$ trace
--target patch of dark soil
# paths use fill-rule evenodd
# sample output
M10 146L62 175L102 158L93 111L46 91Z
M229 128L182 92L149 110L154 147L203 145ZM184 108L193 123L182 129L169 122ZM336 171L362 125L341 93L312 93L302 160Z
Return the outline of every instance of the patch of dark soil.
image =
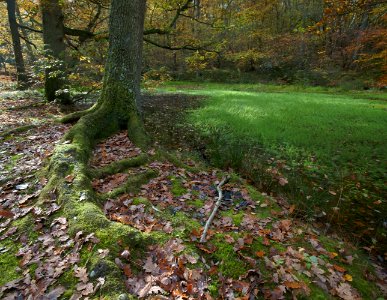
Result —
M144 95L142 104L143 116L146 130L154 139L156 143L176 149L181 148L191 148L192 146L191 142L196 139L194 127L190 128L189 125L183 122L188 115L190 110L200 107L204 99L204 97L175 94L167 94L163 95Z

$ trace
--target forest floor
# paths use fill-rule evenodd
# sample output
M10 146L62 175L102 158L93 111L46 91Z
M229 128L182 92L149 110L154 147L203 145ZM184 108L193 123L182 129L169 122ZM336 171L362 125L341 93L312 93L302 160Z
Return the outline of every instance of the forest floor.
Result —
M0 268L0 299L127 299L132 296L114 294L113 288L126 287L128 294L147 299L345 299L383 299L387 294L387 275L384 269L363 252L336 235L324 236L307 224L293 217L295 208L284 199L271 197L257 190L235 173L210 167L182 151L168 152L157 146L145 153L128 140L126 132L120 132L96 145L90 162L96 199L108 219L129 226L142 237L142 244L135 244L131 236L114 239L103 231L94 230L85 224L79 224L83 231L69 232L69 223L78 221L66 219L54 191L44 203L37 203L40 192L47 183L45 167L56 144L67 142L60 139L70 126L55 122L61 114L57 106L44 103L38 92L15 92L3 79L0 100ZM196 105L197 97L187 106L182 96L160 96L145 104L145 109L154 114L164 109ZM217 185L228 174L232 179L221 188L225 197L203 244L199 242L204 225L211 213L217 197ZM100 262L106 257L111 257L120 270L120 282L111 284L111 267ZM125 167L121 162L145 157L146 163ZM70 190L74 179L69 175L66 179ZM151 127L156 132L159 124ZM79 201L84 201L82 194Z
M165 93L205 98L201 106L189 111L184 118L177 120L173 117L176 113L158 113L160 128L169 125L170 131L178 131L174 136L167 136L164 140L168 143L173 138L181 141L200 151L211 164L223 169L232 168L250 180L262 191L272 195L284 195L296 208L296 214L303 219L314 223L323 232L333 230L347 236L360 247L366 247L371 252L377 252L381 261L387 261L387 188L386 183L387 141L385 129L387 125L387 93L378 90L360 91L341 91L335 88L313 87L303 87L291 85L201 83L190 82L168 82L158 92Z

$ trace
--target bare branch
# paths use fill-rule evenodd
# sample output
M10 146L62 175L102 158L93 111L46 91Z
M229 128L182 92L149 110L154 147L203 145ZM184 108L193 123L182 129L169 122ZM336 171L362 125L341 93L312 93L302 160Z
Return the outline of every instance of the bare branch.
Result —
M205 242L207 233L210 226L215 216L217 211L219 208L220 207L223 196L222 189L220 188L230 180L230 178L231 177L227 176L218 184L217 188L218 194L218 199L209 218L206 223L201 237L200 240L201 243Z
M18 27L31 31L38 33L43 33L43 31L41 30L36 29L28 26L22 25L18 23L18 25L17 23Z
M157 47L164 49L176 51L179 50L186 50L195 51L202 50L208 52L220 53L218 51L206 48L208 47L214 44L215 43L210 43L205 45L199 46L190 45L176 46L165 45L161 44L149 39L144 37L143 40L148 43Z

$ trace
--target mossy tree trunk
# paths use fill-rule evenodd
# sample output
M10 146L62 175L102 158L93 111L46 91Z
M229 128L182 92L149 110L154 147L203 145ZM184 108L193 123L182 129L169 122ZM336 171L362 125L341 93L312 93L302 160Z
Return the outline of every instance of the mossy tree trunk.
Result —
M16 17L16 4L15 0L6 0L8 17L11 34L15 60L17 73L17 81L19 89L23 89L27 88L29 84L28 77L26 73L24 61L18 28Z
M135 0L131 1L117 0L112 0L109 28L109 50L106 64L106 68L101 96L97 103L93 108L91 113L80 120L80 122L89 122L93 127L98 128L96 132L107 135L119 129L127 128L129 136L132 140L140 146L145 146L146 139L139 113L140 101L140 83L141 79L143 32L145 12L145 0Z
M92 149L97 139L108 136L121 128L127 128L130 137L138 146L146 146L146 139L138 109L142 59L142 44L145 9L146 0L112 0L109 29L109 49L101 97L92 108L79 114L80 119L69 131L64 138L65 142L57 145L48 166L46 177L49 181L39 198L43 203L52 191L56 192L64 216L68 218L70 233L75 235L80 230L86 233L94 232L98 238L103 239L108 236L113 241L130 238L132 247L139 247L145 243L148 238L125 225L107 220L101 208L101 198L97 196L93 190L91 182L93 176L88 164ZM119 254L113 251L110 255L103 259L104 264L108 265L110 270L104 286L105 295L108 299L125 291L121 272L113 261ZM74 179L70 185L64 178L71 173ZM150 180L146 175L143 180ZM146 160L146 154L142 159Z
M64 18L59 0L41 0L41 6L43 26L43 39L45 46L45 54L48 60L48 66L45 71L45 96L48 101L53 101L57 98L61 104L68 104L71 102L69 92L65 86L66 80L66 72L64 63L65 59L64 26Z

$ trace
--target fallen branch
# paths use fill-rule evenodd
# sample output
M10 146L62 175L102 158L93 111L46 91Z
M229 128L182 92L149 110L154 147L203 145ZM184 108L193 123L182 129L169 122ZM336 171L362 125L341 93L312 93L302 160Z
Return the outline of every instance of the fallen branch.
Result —
M230 178L229 176L225 176L222 181L218 184L217 188L218 194L218 199L210 216L206 223L201 237L200 240L201 243L205 242L207 232L214 218L219 207L220 207L223 196L222 189L220 188L230 180Z

